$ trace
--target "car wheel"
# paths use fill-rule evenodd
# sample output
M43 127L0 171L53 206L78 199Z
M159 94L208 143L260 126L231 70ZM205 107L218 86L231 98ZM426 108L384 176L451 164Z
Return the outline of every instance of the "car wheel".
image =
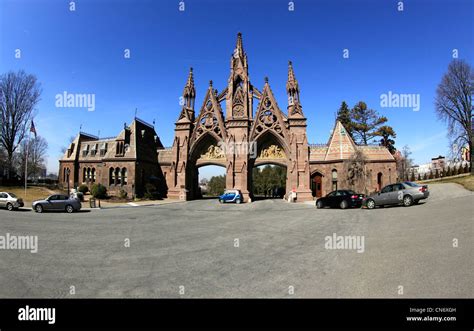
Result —
M67 205L66 207L66 211L67 213L71 213L75 210L74 209L71 205Z
M406 207L411 206L413 203L413 198L411 196L407 195L403 198L403 205Z
M7 207L6 205L8 211L12 211L14 208L12 204L11 203L7 203Z
M223 201L222 198L221 200L220 198L219 201L222 205Z
M43 212L43 208L42 206L38 204L38 205L35 206L35 210L37 213L41 213Z
M374 200L373 199L369 199L366 204L368 209L374 209L376 205Z
M348 208L348 202L346 200L342 200L344 201L341 201L340 206L341 209L345 209Z
M237 199L236 202L238 204L240 204L242 202L241 199Z
M319 200L318 202L317 200L316 206L318 209L322 209L324 206L323 202Z

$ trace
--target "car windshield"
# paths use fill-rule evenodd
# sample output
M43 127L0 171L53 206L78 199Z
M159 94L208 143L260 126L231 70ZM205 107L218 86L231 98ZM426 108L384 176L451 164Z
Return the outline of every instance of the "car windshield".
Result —
M417 187L421 186L419 184L407 181L403 183L411 187Z
M9 192L8 194L13 198L14 198L18 197L14 194Z

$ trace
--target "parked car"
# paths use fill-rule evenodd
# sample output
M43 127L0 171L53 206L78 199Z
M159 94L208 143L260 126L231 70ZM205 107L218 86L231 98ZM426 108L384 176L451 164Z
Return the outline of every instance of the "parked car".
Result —
M429 197L429 193L428 186L407 181L401 183L391 184L386 186L379 192L366 197L363 202L363 205L369 209L373 209L377 206L392 205L397 205L402 204L407 207L417 203L421 200Z
M316 207L319 209L326 207L330 207L335 208L333 207L344 209L352 207L357 207L357 208L361 207L363 199L366 196L363 194L359 194L351 190L337 190L329 193L324 197L317 199L316 203Z
M0 192L0 207L4 207L8 210L11 211L19 208L24 206L24 202L23 202L22 198L17 197L15 194L8 192Z
M220 196L219 197L219 202L221 203L230 202L234 202L238 204L239 204L243 201L241 192L238 190L233 189L231 190L227 190Z
M46 211L65 211L71 213L75 211L79 211L81 208L81 204L80 200L71 196L64 195L60 194L54 194L43 200L34 201L32 205L32 209L39 213Z

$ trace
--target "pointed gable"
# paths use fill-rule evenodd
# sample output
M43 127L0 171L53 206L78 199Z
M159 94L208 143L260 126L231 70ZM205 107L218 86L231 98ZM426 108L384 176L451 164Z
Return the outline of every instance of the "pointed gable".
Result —
M264 133L270 131L284 138L288 137L286 125L286 117L279 108L277 104L272 91L267 81L266 80L262 93L253 125L251 131L251 140L254 140Z
M350 158L355 151L356 146L349 134L340 121L336 121L336 123L329 141L328 148L325 157L324 161L335 160L346 159Z
M195 128L192 137L192 141L197 141L203 134L210 133L218 137L222 140L226 140L226 133L224 124L224 120L221 107L218 101L217 102L216 94L212 87L212 81L207 92L201 109L198 117L195 124Z

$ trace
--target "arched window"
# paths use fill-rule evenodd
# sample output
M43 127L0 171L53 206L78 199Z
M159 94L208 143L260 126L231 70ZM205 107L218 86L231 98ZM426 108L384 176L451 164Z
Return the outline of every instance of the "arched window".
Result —
M126 168L122 168L121 172L122 186L125 185L127 185L127 170Z
M96 180L96 172L95 168L92 168L91 172L92 176L92 182L94 183Z
M84 167L83 170L83 182L87 182L87 168Z
M333 191L337 190L337 183L338 179L337 175L337 171L338 170L334 169L332 171L332 178L331 176L332 182L332 189Z
M63 182L67 181L66 180L66 176L67 168L64 168L63 171Z
M115 185L120 185L121 183L120 172L120 168L117 167L115 170Z
M115 177L114 168L110 168L109 171L109 185L113 185L115 182Z
M380 171L377 175L377 189L379 192L382 188L383 184L383 175Z
M87 182L90 182L91 180L91 169L89 168L87 168Z

